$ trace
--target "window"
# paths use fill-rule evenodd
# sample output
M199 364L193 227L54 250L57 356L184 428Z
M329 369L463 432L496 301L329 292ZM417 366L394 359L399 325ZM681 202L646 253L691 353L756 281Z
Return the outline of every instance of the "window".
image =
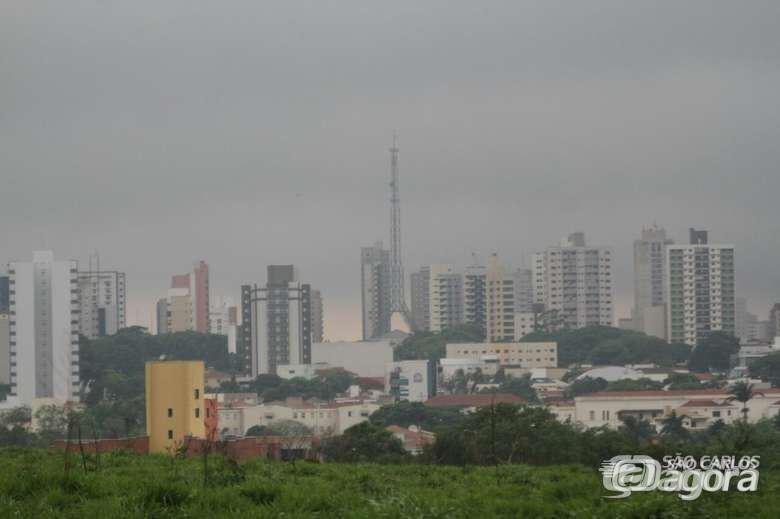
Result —
M712 417L719 417L721 416L721 412L719 411L713 411L712 415L714 416Z
M172 430L168 430L168 439L173 439L173 432Z
M199 399L200 395L200 392L198 388L197 387L194 391L194 397L196 400Z
M173 410L172 408L168 408L168 409L167 413L169 418L172 417L173 417Z
M610 411L608 410L603 410L602 413L602 420L607 421L609 421L610 417Z
M195 408L195 417L198 418L200 417L200 410L199 408Z
M595 419L595 411L591 410L590 412L589 410L589 417L590 421L594 421Z

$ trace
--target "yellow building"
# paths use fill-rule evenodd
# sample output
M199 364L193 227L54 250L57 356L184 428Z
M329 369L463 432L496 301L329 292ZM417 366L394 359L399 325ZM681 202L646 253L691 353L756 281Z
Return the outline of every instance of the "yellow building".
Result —
M182 444L186 436L205 438L204 413L204 363L200 361L148 361L145 366L146 406L146 419L150 453L163 453Z

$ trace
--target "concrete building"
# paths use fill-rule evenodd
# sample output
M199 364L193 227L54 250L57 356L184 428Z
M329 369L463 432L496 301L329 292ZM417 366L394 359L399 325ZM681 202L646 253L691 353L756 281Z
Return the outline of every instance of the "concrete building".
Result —
M430 331L430 267L424 266L417 272L410 273L410 294L411 304L410 309L415 324L420 331Z
M267 283L263 286L254 285L242 287L242 292L247 291L249 295L250 309L249 315L250 331L251 374L253 378L262 373L276 373L276 365L287 365L308 364L312 362L311 323L311 285L300 283L294 265L270 265L267 269Z
M483 355L479 359L471 358L442 358L439 362L437 378L437 385L442 388L460 372L464 375L468 375L480 372L488 376L494 376L500 367L496 356Z
M158 334L185 331L196 331L202 333L209 333L210 300L209 267L203 260L195 263L190 273L172 276L171 284L165 302L158 300L156 310Z
M254 406L237 406L220 408L220 430L232 435L244 435L252 426L271 426L278 422L293 421L304 425L316 436L340 435L348 428L368 420L369 416L380 407L377 403L357 400L346 402L309 402L299 398L289 398L282 402L269 402Z
M340 367L361 377L385 377L385 366L393 361L393 349L389 341L380 341L359 341L355 342L343 341L316 343L312 344L311 364L327 364L333 367Z
M654 225L648 228L643 228L639 239L634 241L634 307L633 311L634 329L660 338L665 339L666 331L665 323L657 323L657 315L664 315L666 269L665 265L666 247L673 244L673 240L667 238L665 230Z
M514 328L514 341L517 342L521 341L523 337L527 336L535 331L535 321L536 323L535 313L531 311L532 312L521 312L515 313Z
M226 296L216 296L211 299L211 306L209 314L209 333L227 336L228 353L237 353L238 315L238 310L232 297Z
M322 296L320 290L316 290L312 289L310 293L311 311L311 339L312 343L317 342L323 342L324 338L324 306Z
M162 298L157 300L155 307L156 333L159 335L169 333L168 320L168 302L167 298Z
M516 313L529 313L533 312L534 297L533 284L533 269L519 268L514 273L514 307Z
M731 361L732 368L748 368L757 360L771 354L776 354L780 353L780 338L776 337L773 343L769 344L763 344L755 342L742 345L735 356L733 354Z
M427 360L395 361L386 365L385 376L385 393L392 395L398 401L424 402L436 394L436 380L434 367L432 362Z
M728 424L742 418L741 403L728 400L729 394L727 389L699 389L697 390L600 392L576 397L573 422L589 428L605 426L616 429L622 425L621 418L629 416L650 422L660 432L664 420L673 412L677 415L684 417L684 426L693 431L705 430L716 421L721 420ZM750 422L775 418L780 410L780 388L765 389L750 400L748 418Z
M367 340L381 336L391 331L391 291L390 268L390 254L388 250L383 249L381 240L372 247L365 247L361 249L361 294L363 339Z
M512 342L510 343L452 343L446 345L447 359L464 359L481 360L487 357L495 356L501 366L517 366L525 368L531 368L558 367L557 342L530 342L524 343Z
M770 310L769 317L769 328L770 334L772 334L776 337L780 337L780 303L775 303Z
M10 370L10 321L8 313L0 313L0 384L10 384L11 379Z
M9 264L10 365L11 383L11 396L17 398L19 405L30 405L34 399L49 398L62 402L78 400L79 385L78 286L78 270L76 261L55 261L52 251L35 251L32 262L13 262Z
M713 331L721 331L734 336L736 315L735 300L735 276L734 247L730 245L716 245L707 243L706 231L696 231L691 228L691 243L687 245L671 245L667 247L666 268L668 275L666 292L667 296L667 336L671 342L685 343L694 346L709 335Z
M0 314L8 314L10 308L9 299L9 277L6 275L2 275L0 278Z
M476 265L472 265L466 268L464 276L464 319L466 323L476 326L484 331L486 330L487 314L486 269L484 266Z
M514 279L500 263L497 254L492 254L488 259L485 281L486 299L486 342L493 342L510 341L514 339L514 316L515 312L514 305L515 296Z
M559 245L550 247L534 255L534 292L535 302L544 305L545 311L556 311L566 327L579 328L596 325L614 326L613 303L612 260L611 249L604 247L590 247L586 245L584 233L578 232L572 234Z
M451 265L441 264L433 264L428 267L430 273L429 280L429 313L430 318L429 331L438 332L461 324L464 319L463 290L463 277L459 274L453 272Z
M118 330L126 327L126 278L125 273L116 271L101 271L98 266L98 270L91 270L84 272L79 272L78 279L80 302L80 333L90 339L115 334Z
M165 453L182 446L186 437L204 438L206 433L204 420L211 417L205 417L204 390L204 363L200 361L147 361L145 367L146 421L150 453Z

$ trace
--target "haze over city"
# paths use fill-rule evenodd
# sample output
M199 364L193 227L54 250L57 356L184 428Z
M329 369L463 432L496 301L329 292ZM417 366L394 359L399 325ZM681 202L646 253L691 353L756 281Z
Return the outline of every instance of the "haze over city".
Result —
M762 318L779 292L780 217L777 207L780 124L780 34L775 30L780 5L769 1L750 11L736 2L570 3L534 2L405 2L384 3L246 2L227 11L222 4L135 2L123 5L10 1L0 4L0 224L2 261L29 260L31 250L45 248L83 263L97 249L106 265L127 272L129 323L152 327L155 300L164 296L172 276L200 258L210 263L213 292L237 298L241 283L264 281L267 264L296 264L305 280L323 292L327 339L354 339L360 336L360 248L389 238L389 152L394 131L399 135L404 258L407 274L428 263L452 263L457 269L494 252L514 267L573 231L585 231L589 244L614 247L616 317L628 317L632 301L632 245L642 227L657 222L679 243L686 242L688 226L708 229L711 242L735 244L737 291Z

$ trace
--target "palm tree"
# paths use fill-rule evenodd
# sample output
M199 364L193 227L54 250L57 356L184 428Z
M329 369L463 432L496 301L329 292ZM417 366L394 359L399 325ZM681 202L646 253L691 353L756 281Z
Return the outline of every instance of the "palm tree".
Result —
M682 440L687 439L690 433L684 426L684 421L685 415L677 415L675 411L672 411L671 414L662 421L663 426L662 427L661 434L676 440Z
M746 382L738 382L732 386L730 392L731 396L726 399L727 403L735 400L741 402L743 406L741 411L743 415L744 422L747 423L748 419L748 411L747 402L758 395L764 396L764 393L754 390L754 385Z

